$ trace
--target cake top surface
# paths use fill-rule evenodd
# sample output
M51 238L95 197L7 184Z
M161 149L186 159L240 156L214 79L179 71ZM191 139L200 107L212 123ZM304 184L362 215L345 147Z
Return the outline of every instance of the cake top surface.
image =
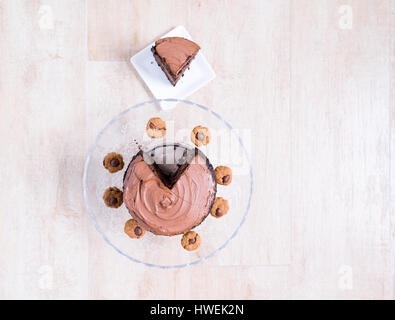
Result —
M161 58L169 67L172 73L176 75L188 61L191 57L195 56L200 48L201 47L191 40L179 37L168 37L160 39L155 42L155 48L156 52Z
M130 163L124 178L124 202L132 216L146 229L158 235L174 235L188 231L192 228L201 223L210 211L216 192L216 184L211 165L207 164L206 159L202 159L199 153L195 154L191 162L178 178L172 189L169 189L152 169L152 166L146 162L143 153L139 152Z

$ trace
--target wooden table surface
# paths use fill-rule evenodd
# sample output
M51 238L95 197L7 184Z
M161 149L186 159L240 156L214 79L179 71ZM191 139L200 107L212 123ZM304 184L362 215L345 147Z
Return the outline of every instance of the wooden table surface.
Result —
M391 0L227 0L164 1L160 0L0 0L0 183L0 298L58 299L85 298L123 299L174 298L192 299L231 298L247 299L258 298L360 298L391 299L395 298L395 221L393 204L395 175L393 170L395 134L394 77L395 2ZM87 150L99 130L116 114L127 107L153 98L129 62L129 57L177 25L184 25L201 48L218 76L188 99L210 107L239 129L252 130L251 156L255 175L255 187L250 214L240 233L220 254L196 266L175 270L149 268L132 262L120 255L104 242L88 218L82 195L82 175Z

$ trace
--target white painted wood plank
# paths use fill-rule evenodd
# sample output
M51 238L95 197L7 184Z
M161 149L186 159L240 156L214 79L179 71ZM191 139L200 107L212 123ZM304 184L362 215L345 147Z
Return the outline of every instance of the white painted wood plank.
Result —
M87 265L86 216L82 198L82 175L85 146L84 138L85 116L84 58L85 47L84 32L85 18L84 1L46 1L45 5L38 1L17 1L7 0L1 2L0 53L1 68L0 75L0 94L2 118L0 128L1 163L0 180L2 185L0 195L0 245L2 253L0 257L0 297L5 298L75 298L87 296Z
M292 70L291 118L292 122L292 164L291 168L293 233L292 240L292 295L296 298L390 298L392 289L389 283L391 252L389 210L389 94L388 45L389 41L388 24L388 1L351 1L349 6L340 8L343 2L323 1L292 1ZM353 18L351 27L344 20L348 10L352 10Z
M395 159L395 50L395 37L394 39L395 31L395 2L390 2L389 14L390 18L389 25L389 53L390 91L389 95L390 103L390 123L391 127L390 136L390 205L391 220L390 222L391 228L391 241L392 245L391 256L390 271L389 286L391 293L388 298L394 300L395 298L395 206Z
M169 31L174 27L180 24L186 25L187 19L188 2L184 1L168 0L164 1L158 0L151 1L119 0L88 0L88 29L89 33L88 40L89 60L94 61L128 61L130 57L155 40L159 36Z

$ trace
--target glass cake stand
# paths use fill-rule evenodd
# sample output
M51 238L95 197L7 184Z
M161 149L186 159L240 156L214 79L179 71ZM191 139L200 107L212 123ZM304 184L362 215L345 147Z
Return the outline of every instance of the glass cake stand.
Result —
M246 147L237 131L219 115L206 107L186 100L170 99L162 99L144 102L128 108L112 119L99 133L90 149L86 159L83 180L84 198L88 213L96 229L108 244L121 254L135 262L158 268L179 268L198 263L214 255L227 246L230 240L235 237L245 220L249 210L253 187L253 173ZM181 245L181 235L171 236L158 236L148 232L140 239L131 239L124 232L124 224L131 217L124 204L116 209L106 207L102 198L105 189L113 185L122 190L124 174L131 159L141 149L146 150L165 143L182 143L193 147L190 136L193 128L199 124L208 127L211 132L211 140L208 145L200 148L207 156L214 168L219 165L229 166L233 173L232 183L227 186L217 185L217 196L228 199L230 208L228 214L220 218L216 218L209 215L200 225L193 229L201 236L202 244L197 250L188 252ZM167 131L163 138L155 139L149 138L145 130L147 122L151 117L159 117L166 121ZM123 156L125 164L123 170L111 174L103 166L103 159L108 152L117 152ZM159 102L177 102L177 106L170 110L162 110L159 106Z

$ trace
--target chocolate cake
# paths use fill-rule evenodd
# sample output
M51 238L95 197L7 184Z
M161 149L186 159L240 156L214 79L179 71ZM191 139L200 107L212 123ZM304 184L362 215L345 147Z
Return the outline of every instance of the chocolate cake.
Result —
M171 84L175 86L178 81L183 75L185 71L189 66L201 47L192 41L179 37L168 37L157 40L151 50L152 51L156 61L166 75Z
M129 165L124 177L123 188L123 200L132 217L145 229L157 235L165 235L169 236L186 232L198 225L205 219L210 212L215 199L217 187L214 170L207 157L199 149L177 144L168 144L156 147L147 152L139 151L133 158Z

